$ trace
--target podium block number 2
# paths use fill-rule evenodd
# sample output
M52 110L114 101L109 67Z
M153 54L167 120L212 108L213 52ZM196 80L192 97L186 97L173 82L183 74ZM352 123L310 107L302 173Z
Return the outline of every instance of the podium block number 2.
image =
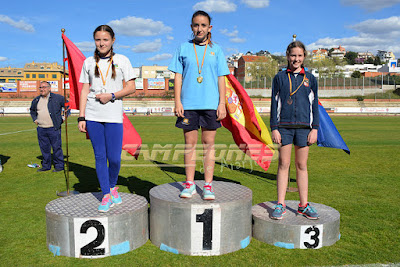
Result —
M300 248L303 249L317 249L322 247L323 229L323 225L316 225L312 226L308 225L309 226L301 226L300 239Z
M192 255L219 255L220 246L221 212L219 205L211 204L213 205L192 205L191 214L191 251Z
M108 218L107 217L103 218L90 219L86 218L74 218L75 252L76 257L87 257L91 258L100 257L104 257L109 254L108 233Z

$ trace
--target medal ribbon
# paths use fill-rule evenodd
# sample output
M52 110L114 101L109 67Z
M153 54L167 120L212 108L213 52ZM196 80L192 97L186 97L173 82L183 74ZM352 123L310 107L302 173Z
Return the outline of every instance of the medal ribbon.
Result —
M198 68L199 75L200 75L203 67L205 57L208 44L208 41L207 41L205 49L203 56L201 67L200 69L199 64L196 48L195 46L195 42L193 42L194 49L196 57L197 64Z
M98 68L101 75L102 80L103 84L104 87L106 84L106 79L104 79L103 74L97 62L96 63L96 64ZM113 60L113 59L111 56L110 62L107 69L106 78L107 78L109 70Z
M306 76L304 73L303 79L301 83L293 93L292 90L292 84L290 74L289 72L288 75L290 86L290 96L294 95L299 89L301 87L305 80Z

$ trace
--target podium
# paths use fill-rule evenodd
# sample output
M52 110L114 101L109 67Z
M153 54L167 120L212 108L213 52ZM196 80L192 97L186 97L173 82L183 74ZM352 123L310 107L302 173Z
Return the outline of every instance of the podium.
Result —
M162 250L178 254L211 256L229 253L244 248L250 243L251 237L252 217L251 213L252 201L252 191L246 187L233 183L213 181L213 187L216 195L216 199L211 201L202 199L202 194L204 181L195 181L197 194L188 199L179 197L180 192L184 189L181 182L172 183L160 185L155 187L150 190L150 238L151 242Z
M253 237L263 242L280 247L290 249L298 248L303 249L317 249L326 246L332 245L340 239L340 215L338 211L331 207L322 204L314 203L309 204L318 211L320 218L316 220L311 220L301 215L297 215L298 201L285 201L286 205L286 213L281 220L270 219L270 215L273 211L273 207L277 202L264 202L253 206L252 211L254 224L253 225Z
M79 194L53 200L46 205L47 245L49 250L56 256L64 256L80 258L98 258L126 253L139 247L146 243L148 239L148 202L144 197L133 194L124 193L120 193L123 202L119 205L115 205L106 213L100 213L97 209L103 196L101 192Z

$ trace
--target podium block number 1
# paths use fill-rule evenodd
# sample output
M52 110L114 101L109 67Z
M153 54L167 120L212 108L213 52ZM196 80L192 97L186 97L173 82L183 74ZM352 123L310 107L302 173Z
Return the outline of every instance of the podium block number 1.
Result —
M219 205L212 204L210 205L192 205L191 214L191 251L192 255L219 255L220 246L221 216L221 210Z

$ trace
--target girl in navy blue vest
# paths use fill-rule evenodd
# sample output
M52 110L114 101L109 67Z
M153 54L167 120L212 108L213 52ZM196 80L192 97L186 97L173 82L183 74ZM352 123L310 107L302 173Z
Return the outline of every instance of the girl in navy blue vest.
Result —
M318 87L315 77L310 73L305 71L303 63L307 53L304 44L299 41L294 41L287 46L286 54L288 65L287 69L280 71L274 78L272 89L271 106L271 114L270 123L273 143L281 144L279 151L279 162L277 176L277 187L278 203L271 215L271 219L282 219L286 211L285 198L291 157L292 143L295 148L296 177L300 198L300 203L298 209L298 213L310 219L318 219L319 216L316 210L309 205L308 200L308 180L307 163L309 150L309 146L317 141L317 133L319 126L318 97L317 93Z

